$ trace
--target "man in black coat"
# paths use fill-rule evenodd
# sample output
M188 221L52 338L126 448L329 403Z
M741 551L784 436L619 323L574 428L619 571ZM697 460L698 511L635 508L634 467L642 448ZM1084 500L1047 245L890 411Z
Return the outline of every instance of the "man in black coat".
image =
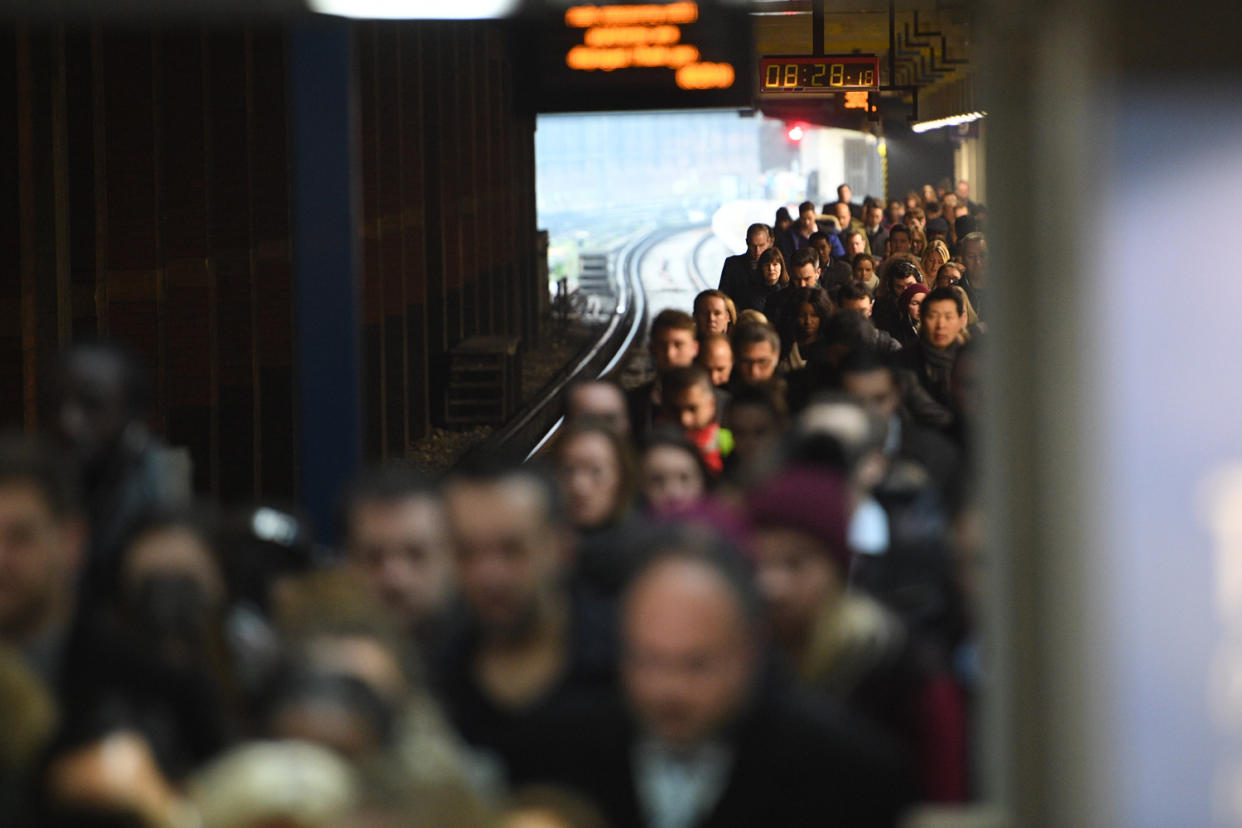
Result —
M879 353L867 348L856 348L843 359L839 367L843 390L866 407L886 424L884 453L890 460L914 461L924 468L936 489L943 492L961 472L962 455L959 447L938 430L921 425L909 410L920 406L907 398L910 391L926 394L917 383L903 389L895 370ZM930 401L924 398L923 406Z
M624 600L622 664L625 700L568 708L539 728L522 760L512 767L515 782L549 782L569 787L594 801L613 825L721 827L728 826L880 826L893 824L909 793L908 783L887 742L843 718L839 712L790 696L764 668L760 607L751 576L736 554L702 549L702 542L684 540L659 548L637 573Z
M724 263L718 288L732 298L736 302L752 281L758 278L757 270L758 260L761 254L773 244L773 236L771 228L767 224L757 223L749 226L746 237L747 249L745 253L726 258Z
M853 282L853 270L849 263L843 261L844 252L838 241L835 250L831 243L837 241L835 237L823 232L818 232L811 237L811 244L819 255L820 271L819 285L831 293L837 288Z
M837 190L838 198L837 202L832 204L824 204L824 210L825 214L834 214L833 209L837 203L842 203L850 210L850 214L855 218L860 218L862 208L860 204L852 203L852 191L848 184L843 183L838 186Z
M877 257L882 258L887 255L886 249L889 236L888 231L883 224L883 207L878 204L872 204L864 210L865 216L864 229L868 237L871 251Z
M959 284L966 292L977 314L982 316L989 284L988 264L989 260L987 238L982 232L971 232L959 240L959 251L966 268L966 272Z
M613 684L614 644L610 609L589 590L571 588L569 530L554 481L532 467L512 464L503 458L482 457L456 469L445 490L445 510L456 562L456 578L462 600L462 612L435 659L436 693L456 731L476 750L509 762L525 727L547 712Z

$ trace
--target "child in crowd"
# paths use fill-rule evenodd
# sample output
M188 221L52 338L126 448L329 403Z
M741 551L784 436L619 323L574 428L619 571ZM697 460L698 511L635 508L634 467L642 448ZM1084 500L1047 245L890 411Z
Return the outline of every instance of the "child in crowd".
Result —
M732 450L732 435L719 424L717 416L717 399L707 372L699 364L683 368L672 368L663 375L663 417L666 422L680 425L687 437L696 445L705 464L712 473L718 475L723 471L725 459Z

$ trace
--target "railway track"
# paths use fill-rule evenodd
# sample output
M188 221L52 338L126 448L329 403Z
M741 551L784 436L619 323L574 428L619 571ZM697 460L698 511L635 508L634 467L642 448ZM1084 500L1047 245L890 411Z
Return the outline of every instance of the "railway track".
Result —
M471 452L521 452L528 460L539 455L552 443L562 424L561 397L565 387L582 378L618 378L634 352L645 340L649 317L665 307L677 307L689 311L694 295L710 285L699 264L705 247L713 238L710 229L699 227L679 227L655 230L635 238L609 254L609 266L616 303L604 329L596 340L565 366L516 417Z
M538 402L558 409L561 392L571 383L584 377L610 378L619 373L632 349L643 343L648 322L647 294L641 278L643 261L659 243L680 231L674 230L656 230L641 237L619 250L613 264L619 299L613 320L626 319L619 331L606 330L604 334L580 361L571 375L547 390ZM531 447L526 456L527 460L536 457L550 445L564 422L558 411L556 419Z

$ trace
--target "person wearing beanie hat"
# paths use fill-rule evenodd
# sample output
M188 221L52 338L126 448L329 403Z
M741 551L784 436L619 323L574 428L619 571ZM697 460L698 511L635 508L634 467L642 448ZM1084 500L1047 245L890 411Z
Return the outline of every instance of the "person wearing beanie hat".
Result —
M758 586L768 606L775 639L803 682L828 689L841 699L849 694L857 679L856 656L849 653L849 634L863 620L869 628L883 617L869 599L846 597L851 555L847 543L848 517L852 508L848 486L842 474L825 467L795 466L782 470L750 495L749 508L752 527L752 549ZM885 623L881 627L891 636Z
M792 464L751 493L749 504L752 535L751 547L759 590L767 604L775 640L803 688L825 695L888 731L908 748L911 761L916 762L923 797L954 801L965 795L964 708L959 692L936 675L927 675L918 667L905 629L898 617L869 595L847 589L851 557L847 540L852 495L844 477L832 468Z
M849 554L846 542L846 532L850 505L846 482L841 474L829 468L806 465L794 465L786 468L753 492L749 500L752 522L757 528L805 535L815 545L817 552L833 563L843 578L849 567Z

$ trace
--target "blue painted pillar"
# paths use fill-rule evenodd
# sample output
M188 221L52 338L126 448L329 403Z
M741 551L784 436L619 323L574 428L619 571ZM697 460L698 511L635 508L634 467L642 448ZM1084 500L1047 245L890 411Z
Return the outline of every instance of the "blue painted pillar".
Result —
M296 353L299 484L302 503L310 515L321 538L330 538L333 531L333 506L340 488L360 464L362 422L360 340L359 260L356 227L357 216L355 123L356 86L353 68L352 30L348 21L320 17L290 27L290 88L292 112L291 148L293 161L293 234L295 275Z

